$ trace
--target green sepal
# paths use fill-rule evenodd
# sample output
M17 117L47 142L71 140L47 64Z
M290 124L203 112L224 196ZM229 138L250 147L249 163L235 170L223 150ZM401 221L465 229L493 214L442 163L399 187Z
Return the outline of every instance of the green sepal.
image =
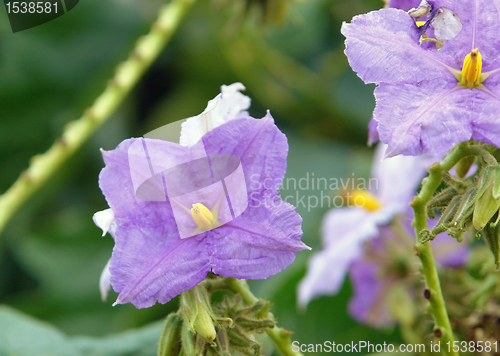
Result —
M227 331L227 335L229 339L229 343L233 345L238 347L245 348L251 347L256 343L253 341L244 334L236 329L228 329Z
M425 243L429 241L434 239L437 235L447 230L449 224L453 219L457 212L460 205L461 200L461 196L458 195L454 197L441 215L436 225L433 229L429 230L422 230L419 235L421 243Z
M449 187L444 189L435 195L429 202L426 207L427 215L430 219L434 219L435 217L434 209L439 210L443 209L448 206L453 198L458 194L457 190L453 187Z
M191 331L188 324L187 323L183 323L181 334L181 339L182 349L185 355L188 356L194 356L196 355L195 350L195 340Z
M175 356L179 355L181 345L180 342L180 336L182 325L182 318L179 314L175 313L170 313L167 317L160 337L158 351L158 356Z
M452 187L457 190L458 194L463 194L468 187L468 183L466 180L458 179L452 176L449 172L443 170L442 175L442 179L445 184L450 187Z
M196 356L201 355L203 355L207 349L212 349L206 345L208 345L204 338L197 334L195 337L195 354Z
M221 328L217 328L217 335L216 339L217 349L218 354L221 355L230 354L229 351L229 339L227 335L226 329Z
M500 197L500 166L495 166L496 175L493 187L493 191L492 194L493 198L498 200Z
M272 320L268 319L264 319L256 320L251 319L240 316L239 316L235 318L235 323L247 332L248 332L265 329L270 328L274 328L275 324Z
M198 315L198 303L196 303L196 298L194 290L196 287L195 288L185 291L181 293L180 301L182 313L185 322L188 326L189 330L194 334L196 333L194 326L195 321Z
M493 255L495 263L496 269L499 270L500 268L500 226L493 227L488 224L481 232L481 236L482 236Z

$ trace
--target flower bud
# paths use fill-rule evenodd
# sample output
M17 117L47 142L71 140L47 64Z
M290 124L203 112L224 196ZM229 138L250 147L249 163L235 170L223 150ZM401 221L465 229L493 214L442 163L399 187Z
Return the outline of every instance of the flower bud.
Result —
M476 230L482 230L490 220L500 207L500 166L490 166L485 168L485 169L477 197L474 210L473 219L473 225Z
M181 294L181 307L183 312L184 320L188 325L189 329L193 334L197 333L208 342L212 343L216 336L214 322L216 322L216 318L211 308L208 297L205 290L199 286L196 287Z
M466 176L475 160L475 156L470 155L472 156L467 156L462 158L457 164L455 170L458 177L463 178Z
M180 315L176 313L172 313L167 316L162 333L160 339L159 343L158 356L171 356L178 355L180 351L180 340L179 336L182 325L182 319Z

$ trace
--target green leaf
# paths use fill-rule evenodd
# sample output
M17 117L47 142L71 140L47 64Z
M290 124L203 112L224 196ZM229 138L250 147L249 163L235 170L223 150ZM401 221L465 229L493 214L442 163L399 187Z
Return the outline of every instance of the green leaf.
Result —
M158 342L163 326L163 322L157 322L141 328L103 337L93 337L79 336L71 338L72 343L79 350L79 354L74 355L91 356L123 356L127 355L142 356L157 356Z
M49 324L22 313L4 304L0 308L0 355L15 356L36 356L45 355L68 356L122 356L126 355L143 356L157 356L158 341L162 328L162 322L157 322L144 327L102 337L77 336L71 337L67 336L53 326Z
M14 309L7 306L0 306L0 355L8 355L37 356L41 355L76 356L82 355L77 348L65 335L49 324L37 320L19 312Z

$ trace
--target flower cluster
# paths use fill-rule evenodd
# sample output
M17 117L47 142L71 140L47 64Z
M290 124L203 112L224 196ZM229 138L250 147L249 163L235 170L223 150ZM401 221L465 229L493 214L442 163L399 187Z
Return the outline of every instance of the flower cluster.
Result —
M299 303L303 306L307 305L312 299L321 295L332 295L337 293L342 286L346 273L350 273L354 294L349 306L349 311L354 318L375 327L387 327L395 323L396 317L389 312L393 290L398 290L407 295L414 295L420 281L417 277L418 264L413 255L413 230L410 223L413 217L408 205L428 167L437 158L432 156L407 157L401 156L383 159L387 146L379 143L374 160L373 175L378 181L378 190L371 192L354 192L364 197L369 203L362 207L349 207L331 210L324 218L323 227L323 250L311 258L306 276L301 282L298 289ZM468 248L448 236L432 242L441 266L457 267L465 264Z
M405 214L408 210L408 202L414 194L419 183L423 177L428 164L433 161L433 157L398 157L383 159L387 146L380 143L375 154L373 169L373 176L378 182L377 190L372 192L357 192L364 196L365 200L373 203L360 207L349 207L331 210L324 219L322 231L324 249L311 258L307 275L299 286L299 303L305 305L314 297L325 294L336 294L342 285L345 276L354 261L363 255L363 243L379 236L379 227L389 224L397 214ZM335 268L330 264L335 261Z

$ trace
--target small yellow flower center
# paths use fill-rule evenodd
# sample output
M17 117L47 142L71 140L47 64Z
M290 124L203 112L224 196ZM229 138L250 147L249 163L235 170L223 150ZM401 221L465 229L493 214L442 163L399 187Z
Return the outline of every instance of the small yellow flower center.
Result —
M416 23L417 27L421 27L421 26L425 25L426 21L416 21ZM423 38L427 38L427 33L424 33Z
M197 203L192 205L191 214L198 227L205 229L207 229L211 227L213 223L214 219L214 216L210 210L202 204L201 203Z
M462 71L463 84L469 88L472 88L480 83L477 81L480 79L482 68L482 60L481 55L478 49L474 49L465 57L463 66Z
M382 205L376 196L371 193L367 191L361 190L355 190L347 194L350 206L362 207L370 211L374 211L379 209Z

